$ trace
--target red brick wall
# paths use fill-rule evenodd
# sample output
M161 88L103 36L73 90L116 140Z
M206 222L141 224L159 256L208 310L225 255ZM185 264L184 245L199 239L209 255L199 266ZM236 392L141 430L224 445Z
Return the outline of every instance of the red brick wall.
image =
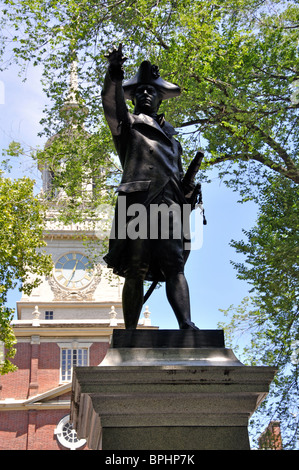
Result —
M64 416L68 414L68 410L29 410L27 411L5 411L0 413L0 430L0 450L69 450L61 445L54 434L54 431L58 423Z
M59 385L60 371L60 347L55 343L48 342L37 345L32 345L29 343L20 343L16 345L17 352L13 361L18 367L17 371L0 377L0 400L7 398L24 399L37 394L43 393ZM105 342L99 342L92 345L90 349L90 365L95 366L99 364L105 356L109 345ZM33 388L29 395L29 383L34 383L37 381L38 388ZM32 369L37 368L36 373Z
M38 393L42 393L46 391L59 385L60 371L60 348L56 343L52 343L41 343L39 346L39 355L38 378Z
M0 450L25 450L27 445L27 436L28 420L27 411L0 411Z
M29 411L29 418L28 441L28 448L25 450L66 450L66 448L62 447L54 434L54 430L61 419L67 414L68 414L68 410L44 410L38 411L32 410L34 411Z
M0 399L10 398L19 399L25 399L27 398L30 375L31 347L30 343L19 343L16 347L17 352L12 362L18 366L18 371L1 376L0 377Z
M28 343L18 343L16 347L17 352L13 362L19 367L17 371L0 377L0 401L6 398L23 399L51 390L59 385L60 369L60 349L56 343L50 342L31 345L28 341ZM54 431L59 421L69 413L69 409L31 410L22 410L0 411L0 450L66 450L57 440ZM90 366L96 366L103 360L109 346L108 342L93 343L90 349Z
M104 358L107 352L109 346L109 342L105 342L100 343L93 343L93 344L90 348L90 366L96 366L100 364L100 363Z

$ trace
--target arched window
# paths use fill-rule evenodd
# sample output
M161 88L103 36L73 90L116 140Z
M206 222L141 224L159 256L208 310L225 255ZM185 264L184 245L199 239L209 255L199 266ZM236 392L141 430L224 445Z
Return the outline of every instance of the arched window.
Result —
M77 434L70 421L70 417L71 416L67 415L60 420L54 432L57 438L61 445L71 450L75 450L82 447L86 444L86 439L78 439Z

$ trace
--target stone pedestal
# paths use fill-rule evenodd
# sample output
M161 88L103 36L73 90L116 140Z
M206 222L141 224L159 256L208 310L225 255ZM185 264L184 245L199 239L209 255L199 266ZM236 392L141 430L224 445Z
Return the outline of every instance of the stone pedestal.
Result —
M268 367L246 367L238 360L230 349L224 348L223 331L144 330L127 331L123 330L114 330L111 346L103 362L97 367L77 367L74 372L72 391L71 418L80 438L86 438L90 449L119 450L245 450L250 449L247 427L249 418L266 395L276 370Z

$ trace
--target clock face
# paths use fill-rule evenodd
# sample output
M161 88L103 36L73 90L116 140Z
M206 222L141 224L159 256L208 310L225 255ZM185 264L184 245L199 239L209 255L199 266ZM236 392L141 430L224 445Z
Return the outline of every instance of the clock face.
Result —
M61 256L55 264L54 271L54 276L56 280L61 286L65 288L78 289L86 287L92 280L93 276L92 265L90 261L86 256L81 253L72 252Z

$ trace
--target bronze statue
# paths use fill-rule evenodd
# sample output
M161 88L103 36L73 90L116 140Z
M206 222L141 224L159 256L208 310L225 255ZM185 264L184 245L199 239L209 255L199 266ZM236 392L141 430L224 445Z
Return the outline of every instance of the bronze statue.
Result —
M136 329L144 300L143 286L145 280L166 282L166 292L168 300L175 313L180 329L198 329L191 320L188 285L184 273L184 267L188 253L184 248L185 234L182 227L179 237L174 237L175 223L173 213L189 202L185 193L190 191L190 181L184 183L181 159L182 149L180 143L174 138L175 130L158 111L161 101L180 95L180 87L170 83L161 78L157 67L146 61L142 62L135 77L123 83L123 64L126 59L123 55L121 46L115 48L106 55L109 65L102 92L102 100L105 116L110 128L123 171L121 183L117 189L118 199L115 210L113 234L110 238L108 254L103 258L116 274L125 277L122 302L126 329ZM148 231L151 229L150 208L161 204L171 207L168 238L163 237L160 220L158 229L158 237L151 238ZM134 221L134 207L145 207L141 224L147 236L128 236L128 229L130 222ZM126 99L131 99L135 107L133 115L126 107ZM195 189L191 184L191 193Z

